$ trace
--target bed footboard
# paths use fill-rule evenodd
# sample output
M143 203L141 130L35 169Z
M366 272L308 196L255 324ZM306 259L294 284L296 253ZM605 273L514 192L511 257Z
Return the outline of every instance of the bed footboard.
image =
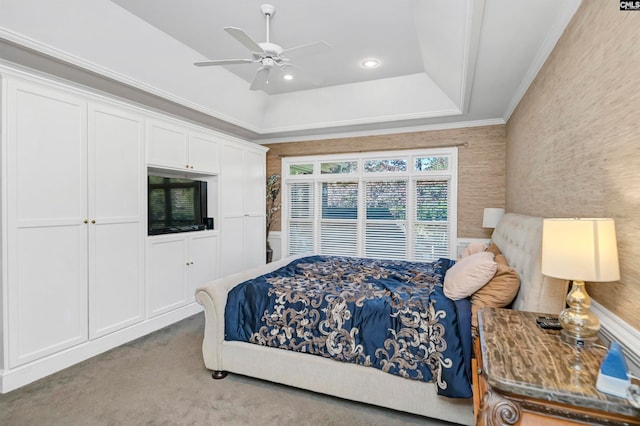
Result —
M209 370L222 371L222 357L224 334L224 313L227 297L227 290L224 285L210 285L206 287L198 289L196 293L196 300L204 307L205 319L205 326L202 351L205 365Z
M204 307L205 317L205 326L203 344L203 356L206 368L218 372L225 372L223 359L225 328L225 310L228 292L237 285L245 281L273 271L304 255L299 255L282 259L278 261L252 269L220 278L196 289L195 299Z

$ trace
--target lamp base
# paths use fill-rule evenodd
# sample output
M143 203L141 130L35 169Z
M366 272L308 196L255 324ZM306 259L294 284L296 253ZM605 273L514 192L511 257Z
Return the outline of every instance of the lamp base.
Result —
M584 347L589 347L594 345L598 343L598 337L595 336L591 337L577 337L570 334L563 329L560 335L562 340L567 343L573 346Z

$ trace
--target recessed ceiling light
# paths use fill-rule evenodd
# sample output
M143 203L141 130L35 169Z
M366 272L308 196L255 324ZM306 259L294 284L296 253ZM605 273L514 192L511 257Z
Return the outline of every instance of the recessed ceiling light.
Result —
M289 74L285 74L283 77L283 79L289 81L294 79L293 75Z
M378 67L380 64L380 60L379 60L375 58L367 58L360 63L363 68L370 69Z

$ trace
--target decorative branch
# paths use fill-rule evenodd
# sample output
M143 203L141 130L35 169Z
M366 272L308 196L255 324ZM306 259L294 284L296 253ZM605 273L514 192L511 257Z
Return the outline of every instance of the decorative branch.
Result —
M268 238L269 233L272 226L275 221L276 215L281 210L281 205L279 197L281 188L280 181L280 176L277 172L268 176L266 183L266 237Z

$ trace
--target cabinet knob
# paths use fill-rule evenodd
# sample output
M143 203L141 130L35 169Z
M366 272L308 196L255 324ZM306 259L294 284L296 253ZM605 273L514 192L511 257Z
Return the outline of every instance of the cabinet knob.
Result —
M91 220L91 223L94 224L97 222L95 220Z
M189 167L192 169L195 167L192 165Z
M193 265L194 264L193 260L191 263L190 261L190 265Z
M185 167L186 167L187 169L191 167L187 164Z
M186 265L188 266L191 264L188 262L186 262Z
M88 219L86 219L82 222L85 224L89 223L88 222Z

